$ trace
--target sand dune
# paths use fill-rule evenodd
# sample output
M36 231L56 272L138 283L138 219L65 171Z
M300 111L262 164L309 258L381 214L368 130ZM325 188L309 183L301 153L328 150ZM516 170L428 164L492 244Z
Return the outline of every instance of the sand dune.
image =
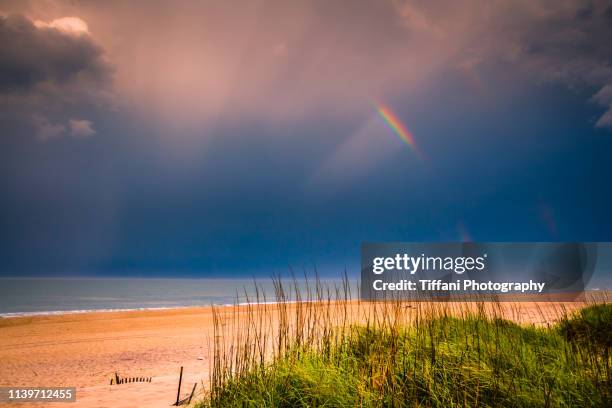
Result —
M185 367L183 394L188 394L195 382L206 384L209 364L209 343L213 333L212 309L208 307L169 310L114 312L96 312L80 314L7 318L0 321L0 386L77 386L77 403L69 405L76 407L169 407L176 398L179 367ZM556 320L565 308L570 310L580 307L582 303L568 303L562 304L524 302L507 306L505 316L521 323L547 324ZM152 382L110 385L110 379L116 372L125 377L153 377ZM233 306L220 309L229 316L234 312ZM39 403L31 406L45 406ZM201 391L202 384L196 388Z

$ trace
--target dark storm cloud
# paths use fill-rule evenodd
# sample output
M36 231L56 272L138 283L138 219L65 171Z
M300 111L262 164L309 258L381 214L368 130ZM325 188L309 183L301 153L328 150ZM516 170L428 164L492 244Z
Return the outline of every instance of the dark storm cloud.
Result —
M20 15L11 15L0 18L0 92L28 92L37 85L44 82L50 82L61 85L79 78L96 81L101 81L107 79L110 73L109 65L103 59L103 51L86 32L71 32L51 25L36 26L34 22Z
M107 60L105 51L92 36L85 21L77 17L64 17L48 21L34 20L19 14L0 15L0 117L5 126L10 122L26 130L41 142L64 137L83 138L96 134L94 123L89 116L99 109L110 104L112 96L111 88L113 68Z
M572 87L579 87L584 85L595 88L597 94L591 99L604 108L605 112L595 122L596 127L612 127L612 100L605 97L612 84L612 21L608 15L609 8L592 5L576 9L574 15L556 14L544 19L542 25L534 25L528 33L526 52L526 60L532 59L535 64L542 68L542 73L552 80L564 81Z
M592 89L599 97L595 96L592 100L606 109L596 121L595 127L612 127L612 105L609 100L600 96L612 84L612 21L609 15L609 7L604 2L598 1L586 4L580 1L572 1L562 4L541 2L541 7L527 8L513 16L507 17L507 26L501 29L502 35L509 38L516 51L512 58L541 82L560 82L575 90L585 87Z
M600 95L592 99L606 110L596 120L595 127L612 127L612 104L601 94L606 87L612 86L612 11L609 1L556 0L483 2L470 0L443 4L432 2L398 0L400 12L408 27L418 27L436 36L457 41L452 61L475 77L488 65L495 66L498 71L493 74L499 79L509 76L505 69L526 73L523 80L540 83L555 82L577 90L587 87Z

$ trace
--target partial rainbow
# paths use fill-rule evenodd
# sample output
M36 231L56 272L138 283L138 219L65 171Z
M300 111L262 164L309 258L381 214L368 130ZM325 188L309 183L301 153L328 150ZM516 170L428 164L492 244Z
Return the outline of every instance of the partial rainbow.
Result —
M377 111L380 116L385 122L388 126L400 139L402 141L409 145L421 159L423 157L417 145L413 136L397 116L393 112L389 107L381 103L377 103Z

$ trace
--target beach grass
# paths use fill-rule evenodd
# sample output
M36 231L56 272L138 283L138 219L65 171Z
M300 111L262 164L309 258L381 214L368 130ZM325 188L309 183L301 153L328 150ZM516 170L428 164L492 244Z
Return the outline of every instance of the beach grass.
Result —
M351 303L349 283L333 288L325 287L318 282L304 289L295 284L287 286L279 280L276 284L275 298L279 303L270 305L261 302L260 293L244 315L234 311L228 316L217 310L209 391L198 407L459 407L607 407L612 401L610 370L610 331L612 306L605 302L591 305L576 313L565 312L560 322L552 325L519 325L503 318L514 308L503 310L499 303L441 303L392 301L373 304Z

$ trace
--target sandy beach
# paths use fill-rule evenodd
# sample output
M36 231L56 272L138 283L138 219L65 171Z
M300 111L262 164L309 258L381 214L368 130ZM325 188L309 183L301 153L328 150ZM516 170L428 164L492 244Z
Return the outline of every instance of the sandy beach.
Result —
M184 367L185 394L199 380L206 379L208 350L206 345L212 324L210 307L152 311L108 312L0 319L0 386L77 386L77 403L70 406L89 407L104 407L169 406L175 400L180 366ZM152 383L135 383L110 386L110 379L116 372L125 377L153 377Z
M168 407L175 401L180 367L184 367L182 395L188 394L196 381L198 391L207 384L209 361L209 343L213 334L213 321L211 307L160 310L113 312L97 312L48 316L19 317L0 319L0 386L77 386L77 402L70 406L87 407ZM521 323L542 325L554 322L564 310L571 310L581 307L582 303L547 303L521 302L506 306L505 317ZM123 377L153 377L151 382L110 385L110 380L116 372ZM229 316L234 312L233 306L220 309ZM32 406L45 406L39 403Z

